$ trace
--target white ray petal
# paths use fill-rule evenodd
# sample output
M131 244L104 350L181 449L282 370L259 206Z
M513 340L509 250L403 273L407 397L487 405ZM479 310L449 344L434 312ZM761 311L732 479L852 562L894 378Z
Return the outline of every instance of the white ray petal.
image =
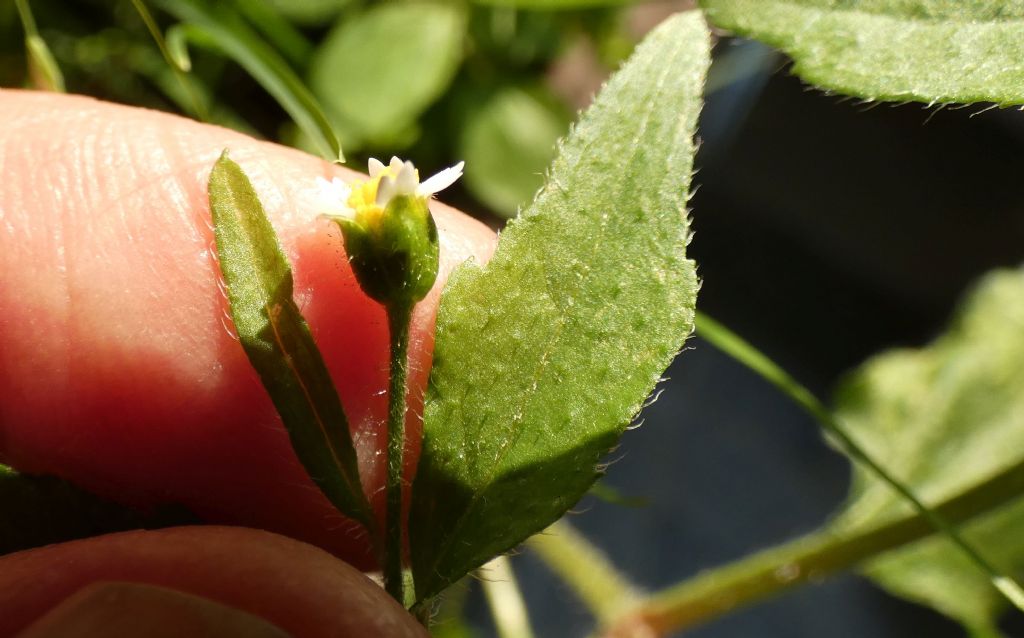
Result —
M336 176L331 182L319 176L316 180L316 188L313 194L313 205L318 213L348 217L352 216L355 212L348 205L348 200L351 194L351 187L346 183Z
M465 163L461 161L455 165L439 172L423 182L418 187L416 191L419 196L430 196L450 186L462 176Z
M417 193L418 181L418 174L412 162L406 161L399 170L395 178L396 186L396 194L403 195L412 195Z
M368 172L370 177L373 178L377 177L385 168L385 165L379 160L375 158L370 158L368 162Z
M378 186L375 201L376 205L382 207L386 207L387 205L394 196L396 191L395 178L390 175L386 175L381 178Z

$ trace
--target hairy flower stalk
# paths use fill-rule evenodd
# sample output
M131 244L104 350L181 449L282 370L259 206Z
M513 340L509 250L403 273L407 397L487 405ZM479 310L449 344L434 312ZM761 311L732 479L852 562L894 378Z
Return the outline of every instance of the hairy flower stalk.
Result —
M350 185L337 178L332 181L318 179L323 216L337 223L343 234L346 252L357 281L367 295L384 306L388 317L391 362L389 389L387 476L386 483L386 527L382 561L386 590L401 603L406 603L402 564L403 537L402 514L402 483L407 389L409 324L413 308L432 288L438 272L439 248L437 229L428 207L430 197L453 183L462 175L463 162L444 170L422 182L413 163L393 157L387 166L375 159L369 159L369 179Z

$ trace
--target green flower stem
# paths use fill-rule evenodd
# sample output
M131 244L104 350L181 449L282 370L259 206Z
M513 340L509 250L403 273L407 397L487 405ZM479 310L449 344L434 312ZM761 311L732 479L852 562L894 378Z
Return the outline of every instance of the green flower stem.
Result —
M503 554L493 559L477 572L486 599L492 615L499 638L534 638L530 623L526 605L523 599L508 557Z
M609 623L625 610L636 606L641 597L634 585L612 565L608 559L581 534L563 519L553 524L543 532L528 539L525 544L537 554L553 571L566 582L601 624Z
M386 307L388 319L390 344L390 373L387 433L386 516L384 557L384 577L386 591L401 604L405 604L405 590L403 574L403 561L404 547L402 509L403 468L407 401L408 346L410 321L413 304L396 303Z
M823 531L756 554L725 566L707 571L687 581L653 595L613 622L605 625L607 636L634 635L625 632L642 626L655 636L667 635L701 624L740 608L806 584L819 582L828 576L847 569L888 550L892 550L935 533L933 522L918 511L887 523L849 532ZM937 505L930 511L953 524L960 523L1019 497L1024 489L1024 460Z
M921 518L949 539L973 563L986 574L992 583L1014 606L1024 611L1024 589L1010 577L1001 573L938 512L926 506L907 485L897 479L878 463L848 434L845 428L827 408L805 387L742 338L714 320L698 312L695 321L698 334L710 343L749 368L780 390L819 423L838 443L848 456L866 467L911 505Z

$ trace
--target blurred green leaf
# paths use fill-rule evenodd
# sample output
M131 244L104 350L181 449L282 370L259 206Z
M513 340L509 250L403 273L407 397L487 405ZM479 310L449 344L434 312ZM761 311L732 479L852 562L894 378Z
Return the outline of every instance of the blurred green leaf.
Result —
M694 153L693 139L708 62L709 37L701 14L690 12L672 17L650 34L628 63L611 80L561 148L547 182L529 209L506 228L492 261L483 269L469 263L454 271L445 290L438 315L434 363L426 397L423 449L413 492L410 526L412 565L419 600L429 598L468 572L550 524L581 498L597 477L596 462L614 445L692 329L697 284L694 263L684 256L689 230L685 209Z
M352 0L267 0L267 4L287 19L297 24L305 26L318 26L326 24L332 20L346 7L352 4Z
M327 159L336 160L343 158L341 147L331 125L313 95L282 58L243 22L224 5L208 5L198 0L156 0L160 5L179 19L191 23L196 31L202 32L198 43L206 45L213 43L223 53L239 64L270 93L311 139L316 142L319 150ZM191 42L193 32L185 31Z
M27 36L25 42L29 64L29 74L33 87L43 90L58 92L65 92L65 87L63 75L50 50L43 39L36 35Z
M286 20L282 19L282 15L276 7L264 0L233 0L235 7L261 33L265 36L269 44L292 64L303 64L312 52L313 46L309 40Z
M311 62L310 85L342 128L353 128L359 136L375 142L385 140L409 127L422 111L445 92L461 61L466 18L456 5L417 3L383 3L342 22L324 40Z
M290 267L278 243L277 237L250 182L238 164L229 159L225 153L216 163L210 175L209 196L220 266L227 286L232 317L240 342L282 419L298 457L315 483L342 513L374 530L374 519L360 482L357 459L345 414L329 373L306 323L293 299L293 281Z
M948 332L924 349L895 351L873 359L843 385L838 396L838 415L863 445L880 462L898 472L925 502L936 503L1024 461L1024 270L998 272L987 277L968 301ZM1007 603L981 571L943 537L936 535L870 562L865 572L895 594L930 605L958 619L978 635L999 636L995 620ZM1024 495L971 521L962 528L965 537L1004 573L1024 575ZM904 502L889 489L858 468L847 507L834 524L836 530L858 529L899 517L908 511Z
M507 87L496 93L482 105L470 111L459 141L459 157L466 161L465 177L467 185L474 195L496 212L506 217L514 216L519 206L529 202L543 183L543 173L554 158L558 139L568 131L569 119L562 109L557 108L553 97L541 99L533 92L514 87Z
M63 75L54 57L46 43L37 32L36 24L27 0L14 0L24 32L24 38L26 54L28 61L28 74L33 87L43 90L58 92L65 92L65 85Z
M98 497L56 477L27 475L0 464L0 555L35 547L129 529L162 527L196 523L197 519L183 508L170 506L146 512L139 511Z
M495 6L513 7L518 9L537 10L549 10L553 11L564 10L574 10L601 7L616 7L636 4L641 0L473 0L476 4Z
M808 82L830 90L874 100L937 102L993 102L1003 105L1024 104L1024 0L700 0L711 22L718 26L763 41L784 51L795 60L795 72Z

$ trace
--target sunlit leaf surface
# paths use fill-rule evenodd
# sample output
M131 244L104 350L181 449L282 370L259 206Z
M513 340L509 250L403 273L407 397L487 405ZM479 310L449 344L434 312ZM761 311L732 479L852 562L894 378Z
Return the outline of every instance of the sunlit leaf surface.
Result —
M450 279L439 310L434 366L427 394L423 451L413 491L411 522L412 565L419 599L430 597L468 572L556 520L584 494L598 475L596 466L635 415L691 331L697 284L694 263L685 256L689 230L685 209L695 148L693 139L709 53L708 33L700 13L675 15L649 35L626 65L614 76L562 146L545 185L532 205L503 232L496 254L486 268L464 265Z
M719 26L778 47L794 59L796 73L812 84L838 92L874 100L937 102L993 102L1005 105L1024 103L1024 0L700 0L711 22Z

